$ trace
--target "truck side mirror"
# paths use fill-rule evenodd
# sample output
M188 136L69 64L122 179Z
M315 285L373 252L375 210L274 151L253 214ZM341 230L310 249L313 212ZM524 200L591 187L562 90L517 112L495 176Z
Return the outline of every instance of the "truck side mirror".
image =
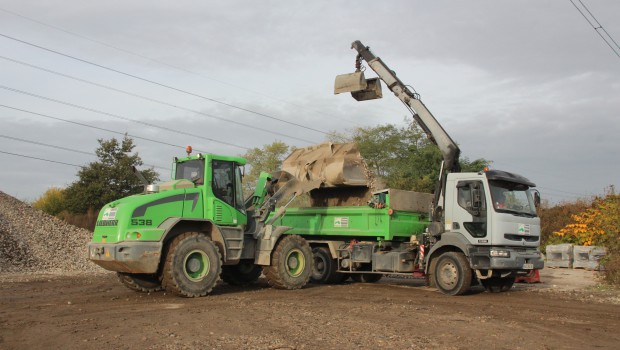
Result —
M537 209L540 206L541 200L540 192L538 190L534 190L534 204Z
M482 205L482 200L480 188L475 182L474 184L471 184L471 192L472 196L471 207L471 211L472 215L476 216L480 216Z

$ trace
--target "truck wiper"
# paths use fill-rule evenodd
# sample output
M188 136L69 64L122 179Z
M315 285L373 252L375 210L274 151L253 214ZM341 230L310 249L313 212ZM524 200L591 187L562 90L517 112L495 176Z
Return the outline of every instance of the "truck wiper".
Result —
M496 211L502 213L509 213L517 216L530 217L536 217L536 215L528 213L512 210L513 209L496 208Z

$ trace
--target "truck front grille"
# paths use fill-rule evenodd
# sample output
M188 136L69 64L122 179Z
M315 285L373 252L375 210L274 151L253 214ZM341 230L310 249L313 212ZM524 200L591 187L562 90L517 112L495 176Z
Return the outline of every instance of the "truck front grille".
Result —
M539 236L522 235L514 234L506 234L504 235L505 239L513 241L522 241L522 240L526 242L536 242L539 240Z

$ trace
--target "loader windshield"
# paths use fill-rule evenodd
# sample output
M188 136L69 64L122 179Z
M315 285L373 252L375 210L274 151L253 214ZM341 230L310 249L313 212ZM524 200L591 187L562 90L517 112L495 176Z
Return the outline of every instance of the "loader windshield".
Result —
M506 181L494 181L489 181L490 185L491 195L495 211L500 212L511 213L524 216L532 217L536 217L536 210L531 192L529 190L529 186L522 184Z

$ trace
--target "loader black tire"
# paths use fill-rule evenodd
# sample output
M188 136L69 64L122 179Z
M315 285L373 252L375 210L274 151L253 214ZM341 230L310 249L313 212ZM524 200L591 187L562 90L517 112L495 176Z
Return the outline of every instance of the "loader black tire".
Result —
M220 277L222 266L222 260L217 246L204 234L197 232L186 232L176 237L170 242L163 269L162 276L162 286L168 291L179 296L186 297L199 297L204 296L211 292Z
M327 247L316 247L312 249L314 263L310 280L310 282L320 284L335 284L342 283L348 276L345 274L337 272L338 268L338 264L337 259L333 259L329 250Z
M262 273L262 266L254 264L253 260L248 261L242 261L236 265L227 265L222 267L221 279L230 285L237 286L246 286L250 285L254 283L258 280Z
M383 276L382 274L364 273L362 274L352 274L351 276L353 280L354 281L360 283L375 283L379 281Z
M312 251L306 240L297 235L285 235L277 244L271 255L271 265L262 268L270 286L279 289L299 289L305 286L309 281L313 268L313 258Z
M129 289L134 291L148 293L155 292L163 290L161 283L157 275L153 274L131 274L127 273L117 272L117 276L119 280L123 285Z
M433 275L436 287L444 294L453 295L461 295L467 292L471 286L472 274L472 270L467 259L463 253L457 252L445 252L438 256Z
M514 283L515 279L514 277L507 277L503 278L499 277L492 277L490 278L481 280L482 286L490 293L497 293L509 291L512 287Z

